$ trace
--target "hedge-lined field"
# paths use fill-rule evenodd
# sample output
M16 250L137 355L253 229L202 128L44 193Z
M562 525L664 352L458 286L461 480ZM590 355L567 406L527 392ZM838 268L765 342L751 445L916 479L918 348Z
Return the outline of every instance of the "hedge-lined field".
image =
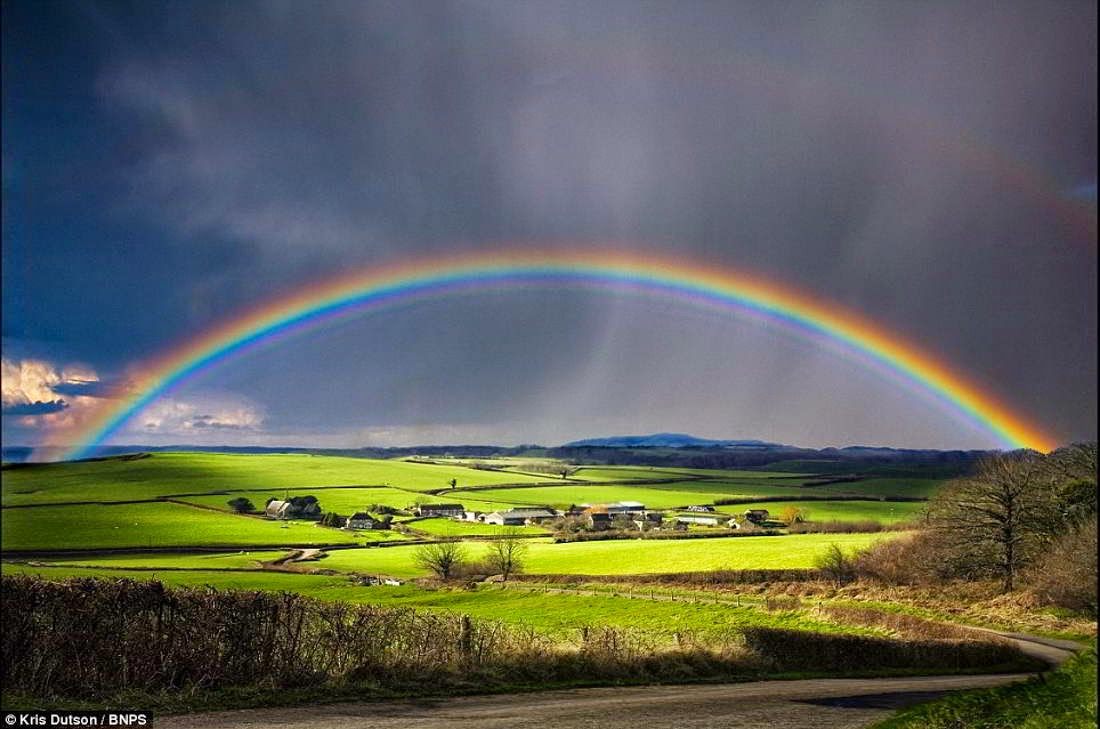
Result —
M280 522L245 516L227 514L177 504L156 502L118 505L75 505L3 510L2 545L3 551L16 550L87 549L108 548L137 548L161 546L226 545L237 546L275 544L298 545L365 542L376 537L320 527L311 522Z
M388 485L415 491L422 491L447 488L452 477L462 486L546 482L553 478L470 469L457 465L442 466L401 461L301 455L178 453L153 453L140 458L122 457L101 460L50 464L20 465L4 468L1 493L3 505L81 501L110 501L150 499L166 495L266 488L304 488L323 485Z
M531 574L619 575L736 569L775 569L812 567L816 558L833 543L850 550L866 546L875 541L903 533L873 534L798 535L769 537L740 537L666 540L615 540L554 544L547 540L529 540L525 572ZM413 561L415 547L396 546L380 548L334 550L322 562L324 568L400 577L424 576L426 572ZM466 550L475 558L484 546L471 544Z

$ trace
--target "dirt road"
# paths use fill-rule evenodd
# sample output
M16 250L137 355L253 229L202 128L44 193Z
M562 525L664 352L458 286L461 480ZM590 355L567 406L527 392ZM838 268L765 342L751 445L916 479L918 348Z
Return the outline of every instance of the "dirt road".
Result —
M825 679L684 686L657 686L561 690L519 694L374 702L358 702L297 707L215 712L157 719L156 729L258 729L265 726L286 729L542 729L720 729L743 728L823 729L863 727L886 717L899 708L960 689L993 686L1027 678L1028 674L998 674L975 676L942 676L866 679ZM1013 635L1027 653L1055 664L1064 661L1076 644Z

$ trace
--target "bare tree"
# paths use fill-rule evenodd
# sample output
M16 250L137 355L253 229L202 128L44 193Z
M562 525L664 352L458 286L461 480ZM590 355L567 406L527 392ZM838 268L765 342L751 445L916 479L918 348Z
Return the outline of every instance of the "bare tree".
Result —
M528 551L528 546L525 542L520 529L513 527L505 527L499 535L490 541L486 559L496 572L506 581L510 575L517 573L523 569Z
M1005 592L1013 590L1017 573L1055 533L1060 521L1049 466L1040 454L1028 450L994 456L980 462L973 476L953 482L941 490L929 505L929 524L939 539L944 557L961 574L993 573L1000 577Z
M421 545L414 553L414 561L416 565L430 571L440 578L445 580L449 578L466 558L465 550L460 542L456 540L448 540Z

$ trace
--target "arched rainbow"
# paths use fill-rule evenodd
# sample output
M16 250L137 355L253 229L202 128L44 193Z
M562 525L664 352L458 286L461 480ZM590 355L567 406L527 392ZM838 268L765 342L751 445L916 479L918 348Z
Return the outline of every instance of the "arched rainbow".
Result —
M940 360L850 311L745 272L632 253L578 251L524 252L484 252L460 257L423 259L352 273L313 284L271 301L225 323L149 362L131 382L76 431L58 434L72 445L65 458L86 457L153 401L202 372L251 349L342 316L391 304L471 291L517 288L575 286L633 291L746 313L829 340L936 396L964 418L994 435L1005 446L1050 450L1055 444L1052 438L971 383Z

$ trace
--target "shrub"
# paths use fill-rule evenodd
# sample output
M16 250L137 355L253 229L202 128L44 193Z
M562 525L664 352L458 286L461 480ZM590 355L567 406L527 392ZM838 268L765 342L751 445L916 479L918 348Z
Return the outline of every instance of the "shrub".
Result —
M839 545L832 543L824 552L815 558L815 567L828 579L839 585L845 584L854 580L856 576L855 559L847 554Z
M1097 612L1097 546L1097 518L1093 518L1055 540L1049 549L1026 574L1027 582L1040 600L1047 604L1079 611L1095 616Z
M855 558L855 570L859 577L890 585L905 585L926 584L946 576L943 563L938 554L934 536L923 531L910 536L876 542L858 553Z
M248 498L241 497L228 500L227 505L237 513L247 513L255 511L255 506Z
M903 640L866 636L838 634L825 634L789 629L753 627L743 629L745 643L755 654L770 662L775 669L789 671L851 671L889 669L944 669L957 670L1021 664L1026 660L1014 645L1005 641L979 640Z
M867 519L849 521L833 520L818 522L803 521L791 523L788 530L790 534L819 533L876 533L884 530L883 524L876 520Z

